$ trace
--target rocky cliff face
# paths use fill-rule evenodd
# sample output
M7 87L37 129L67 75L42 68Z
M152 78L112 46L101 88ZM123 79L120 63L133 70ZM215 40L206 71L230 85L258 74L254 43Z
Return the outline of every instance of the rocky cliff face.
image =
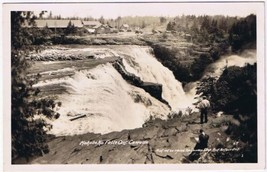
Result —
M143 89L147 92L152 96L154 97L165 104L168 105L169 108L171 108L168 102L162 98L162 85L157 83L147 82L142 81L140 78L141 77L136 76L133 74L126 71L124 65L123 67L122 59L119 59L114 62L113 61L113 66L121 75L127 82L135 86Z
M223 116L219 117L211 116L207 124L199 125L199 114L194 114L191 116L181 117L177 117L167 120L156 119L146 122L143 127L131 130L125 130L118 132L113 132L103 135L99 134L89 133L82 135L55 137L49 143L50 152L42 157L36 158L30 163L35 164L154 164L158 164L162 163L167 164L186 163L190 163L186 157L190 154L190 150L194 148L195 144L192 140L193 137L198 137L198 132L201 127L210 137L208 146L212 149L219 145L228 146L230 148L235 142L226 135L224 131L227 127L226 124L234 119L230 116ZM212 163L215 155L211 152L203 152L198 160L196 160L192 163Z

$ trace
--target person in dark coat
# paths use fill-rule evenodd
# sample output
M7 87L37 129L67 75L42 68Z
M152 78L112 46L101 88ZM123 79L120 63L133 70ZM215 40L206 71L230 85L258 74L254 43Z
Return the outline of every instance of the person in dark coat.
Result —
M195 150L199 149L203 150L208 147L208 145L209 135L205 134L205 133L201 128L200 132L199 139L194 149Z
M190 155L188 157L189 160L192 161L196 160L200 157L200 153L202 149L203 150L208 147L208 145L209 135L207 135L201 128L199 136L197 143L194 148L194 152L193 150Z

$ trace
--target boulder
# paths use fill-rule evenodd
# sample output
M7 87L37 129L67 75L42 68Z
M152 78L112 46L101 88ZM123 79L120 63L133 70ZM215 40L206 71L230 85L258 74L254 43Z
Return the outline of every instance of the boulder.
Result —
M178 133L176 129L174 128L169 128L167 129L166 129L162 135L162 137L165 137L174 136Z
M162 100L162 85L160 84L148 82L144 82L139 86L142 88L152 96L159 100Z
M187 130L187 125L184 123L180 124L179 126L175 127L178 132L183 132Z
M170 107L167 101L162 98L162 85L157 83L147 82L143 82L140 77L134 75L134 74L127 72L124 66L123 67L122 59L118 59L120 60L116 60L113 64L113 66L121 75L127 82L135 86L143 89L152 96L154 97L165 104L169 107Z

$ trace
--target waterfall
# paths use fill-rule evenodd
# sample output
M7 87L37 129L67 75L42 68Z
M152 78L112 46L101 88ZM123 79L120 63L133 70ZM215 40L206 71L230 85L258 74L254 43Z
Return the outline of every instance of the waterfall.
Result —
M149 118L150 115L156 117L165 118L169 112L169 107L153 97L142 89L133 86L127 83L113 67L111 64L102 64L91 70L76 71L74 75L70 77L59 79L44 83L39 83L39 86L43 86L51 84L58 84L67 89L67 93L58 95L58 101L62 102L62 107L57 111L62 115L59 119L52 121L53 127L50 133L57 135L66 135L81 134L90 132L99 133L106 133L114 131L120 131L124 129L131 129L141 127L145 120ZM84 114L88 117L73 121L69 121L70 117L79 114Z
M220 57L219 60L218 60L211 64L207 66L202 77L202 79L208 77L212 77L216 79L218 79L221 75L226 67L236 66L240 67L244 67L247 64L253 64L257 62L256 50L253 50L249 49L251 50L246 50L241 53L242 54L236 55L238 54L229 55L225 55ZM195 81L197 82L192 82L187 84L186 86L188 91L187 94L189 94L192 96L196 96L196 89L198 85L199 81Z
M52 123L53 127L49 132L58 136L63 135L67 135L82 134L90 132L99 133L106 133L114 131L120 131L126 129L131 129L141 127L150 116L166 119L168 114L172 111L184 111L188 107L194 108L192 105L194 101L196 83L191 83L187 92L184 91L181 83L176 80L172 72L161 64L153 55L151 48L144 46L124 46L108 46L103 49L94 47L95 52L97 50L99 54L106 54L120 56L123 65L126 72L140 78L141 82L148 82L158 84L162 86L162 98L167 101L171 109L161 101L157 99L147 92L141 87L137 87L126 81L118 71L114 67L111 63L103 63L91 69L85 69L81 66L75 66L76 61L72 61L72 67L65 69L58 69L44 72L45 74L70 71L73 72L71 76L62 75L60 78L47 79L36 84L35 87L42 87L53 88L60 87L63 91L56 94L58 101L62 102L62 106L57 110L61 115L59 119L48 122ZM212 64L206 70L205 75L219 75L225 65L227 59L228 66L235 65L243 65L246 63L256 62L255 53L248 53L247 58L236 56L231 56L223 58ZM71 121L69 119L77 115L86 115L86 117ZM44 66L51 64L44 62ZM92 50L90 49L85 49L81 51ZM63 63L70 63L70 60ZM81 65L81 61L77 62Z
M256 55L256 50L246 50L239 55L233 55L223 56L217 61L208 66L205 72L204 73L203 77L211 76L212 77L219 77L222 73L225 68L225 67L236 66L243 67L247 64L252 64L256 63L257 60Z
M81 70L72 67L72 71L75 70L74 75L57 79L58 78L40 82L34 86L44 87L48 85L63 87L65 91L64 93L57 95L57 100L63 103L61 108L57 111L61 114L60 118L52 122L53 127L50 133L57 135L66 135L81 134L89 132L100 133L106 133L114 131L119 131L125 129L131 129L139 127L151 116L166 119L171 110L167 105L158 100L143 89L130 84L124 80L120 73L110 63L106 63L89 70ZM182 88L182 84L176 80L172 72L161 64L151 53L151 49L147 47L133 46L117 46L103 49L106 54L114 54L121 57L126 71L140 77L142 81L156 83L162 85L162 96L170 105L174 111L182 110L191 104ZM77 120L72 121L68 120L75 115L86 115L86 118L82 118ZM58 71L65 71L63 70L55 70Z
M116 52L123 57L123 62L125 67L127 71L134 74L142 79L142 81L155 83L162 84L162 96L170 105L173 111L177 111L181 110L183 111L192 105L192 96L188 96L183 90L182 83L176 80L174 75L172 71L162 65L152 54L152 49L148 47L132 46L126 46L128 47L118 48Z

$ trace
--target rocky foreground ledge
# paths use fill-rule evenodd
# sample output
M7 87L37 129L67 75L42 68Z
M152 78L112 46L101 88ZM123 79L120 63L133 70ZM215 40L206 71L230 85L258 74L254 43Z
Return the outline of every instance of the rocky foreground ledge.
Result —
M237 142L226 135L224 131L228 128L227 124L235 122L232 116L209 117L209 122L205 124L199 124L199 114L196 113L190 116L178 117L166 120L156 119L146 122L143 127L131 130L125 130L118 132L113 132L103 135L99 134L89 133L82 135L68 136L54 137L49 143L50 152L41 157L34 159L30 164L118 164L152 164L169 163L173 164L180 163L191 163L185 157L190 154L190 150L194 148L195 144L193 141L193 137L198 137L198 131L202 128L210 136L209 143L209 148L212 149L221 145L228 148L233 148ZM202 152L201 157L192 163L213 163L215 154L210 152Z

